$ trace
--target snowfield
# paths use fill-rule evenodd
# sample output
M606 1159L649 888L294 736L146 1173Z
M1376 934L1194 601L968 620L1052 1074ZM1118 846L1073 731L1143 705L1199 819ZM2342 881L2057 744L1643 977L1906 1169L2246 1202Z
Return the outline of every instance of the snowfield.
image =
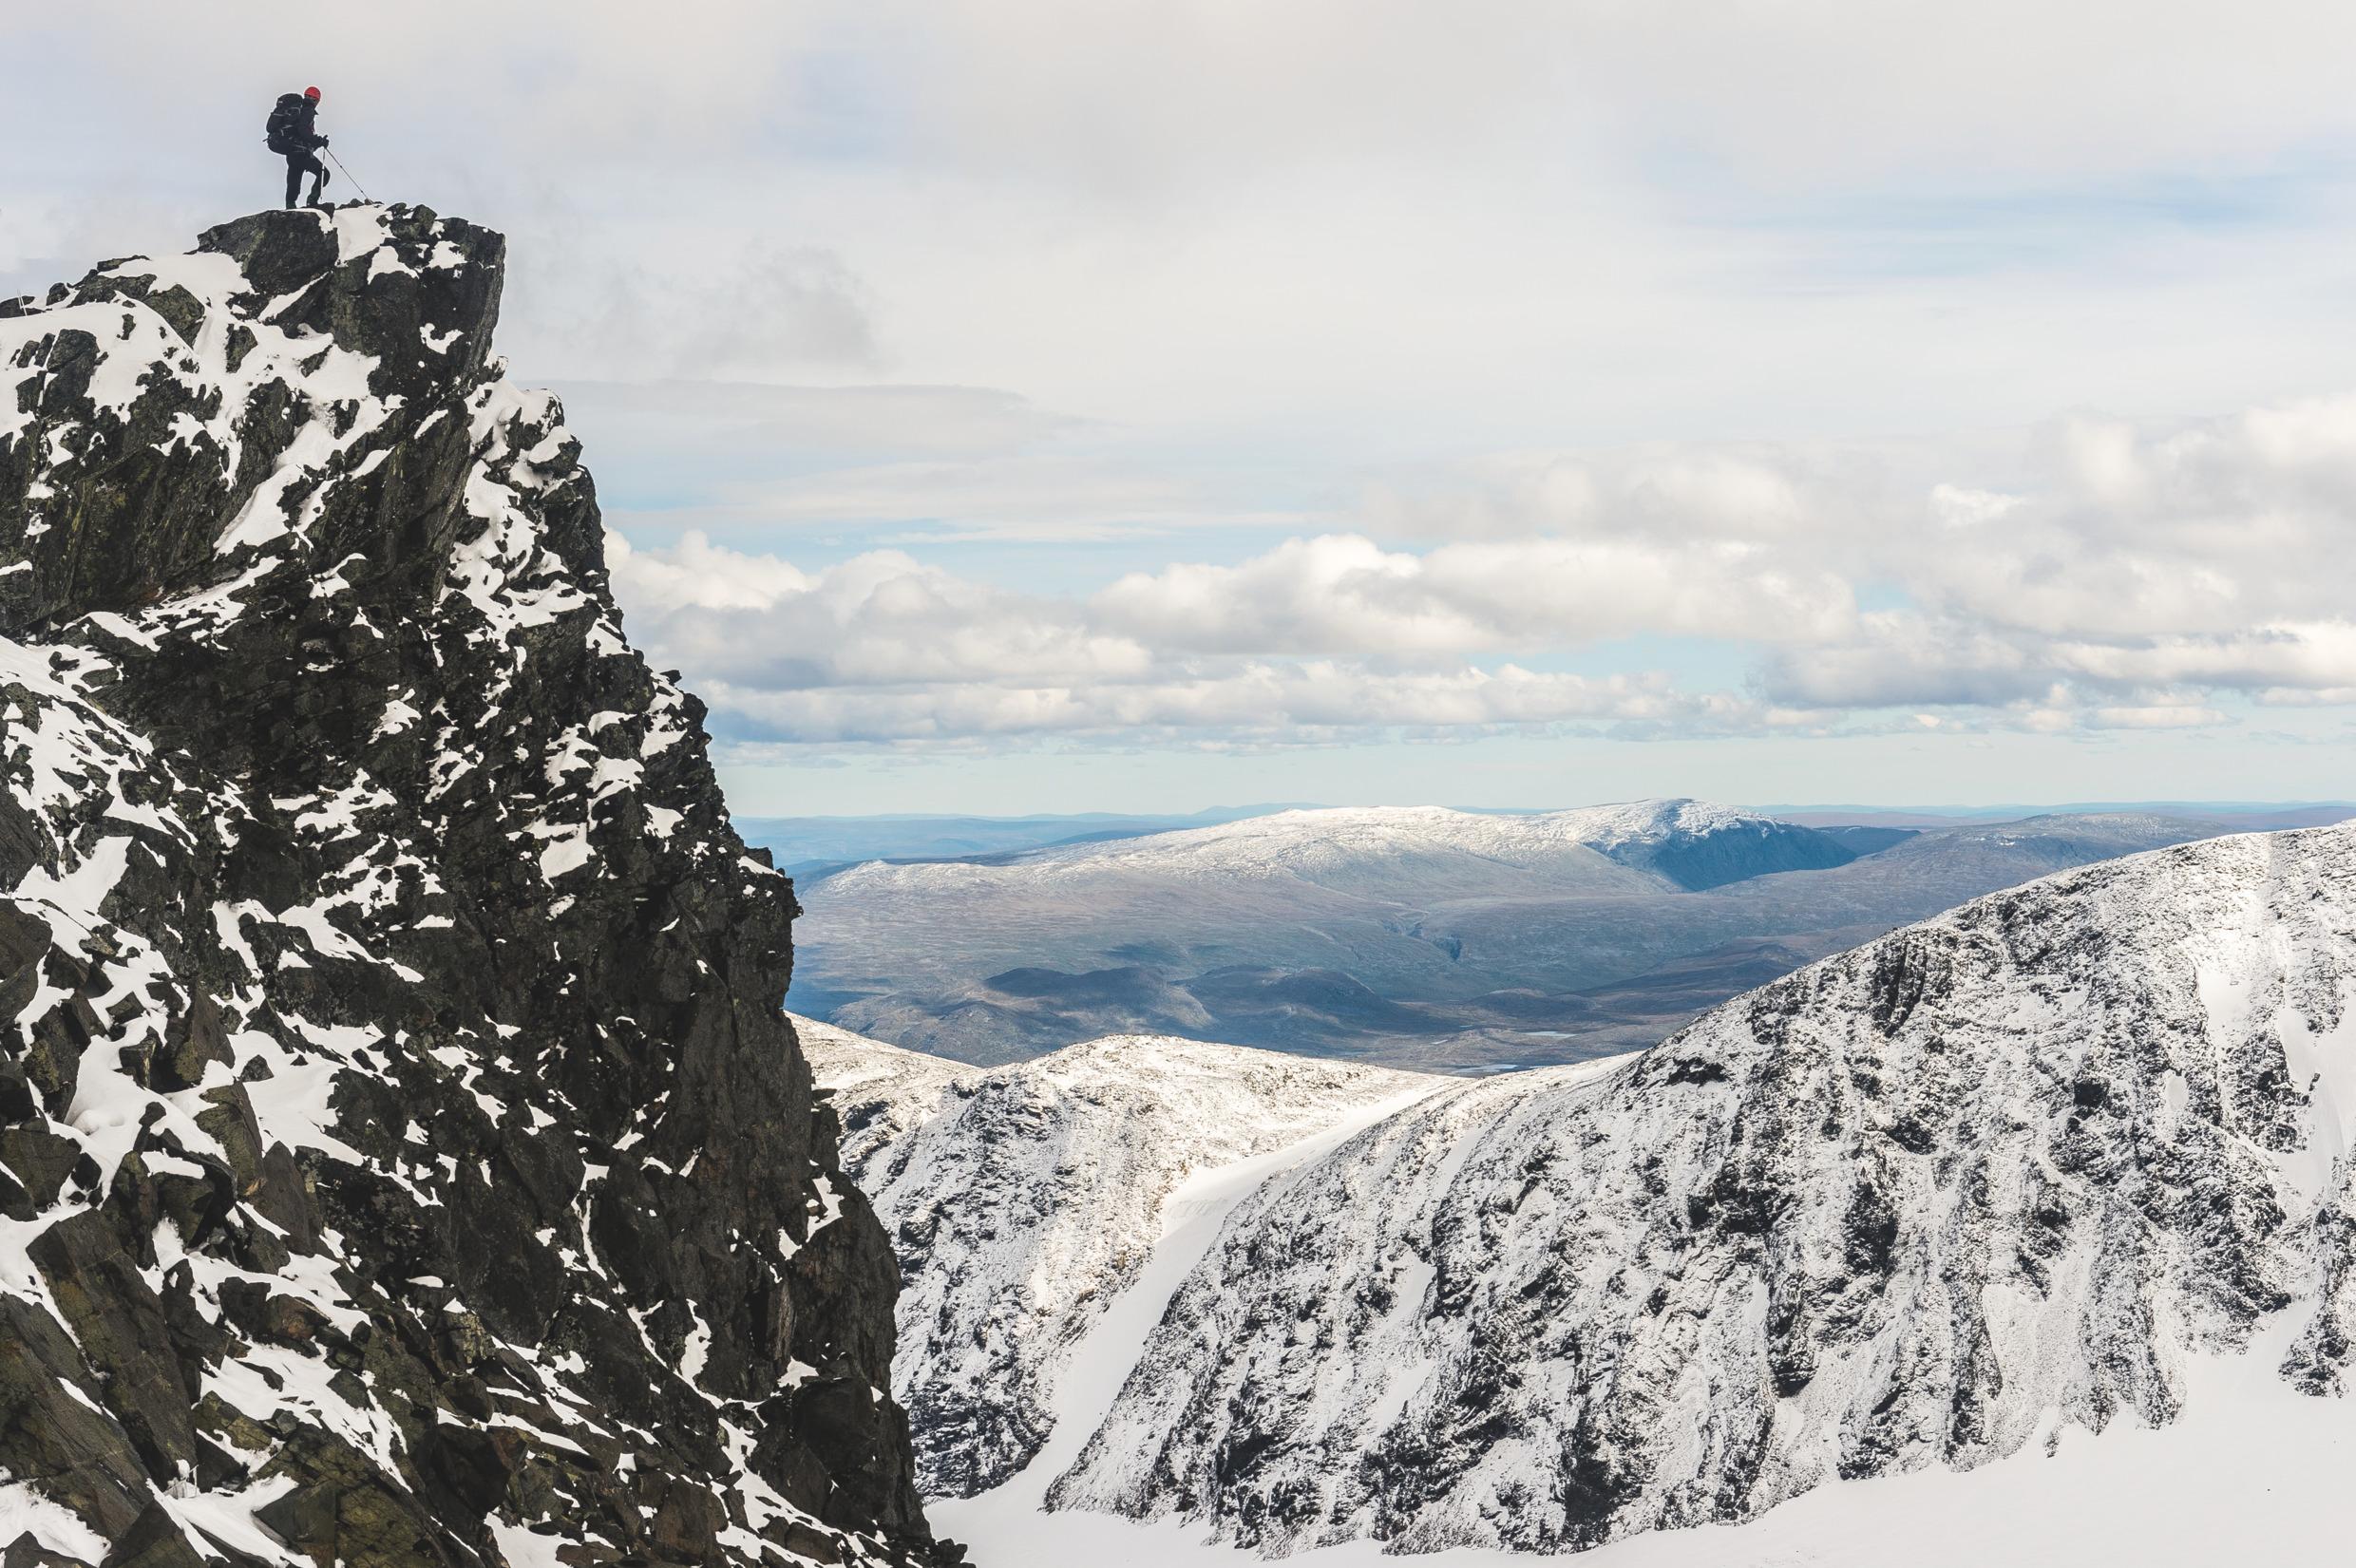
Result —
M1517 1568L1538 1561L1574 1562L1584 1568L2077 1568L2114 1564L2143 1568L2217 1568L2221 1563L2323 1563L2342 1559L2356 1526L2346 1478L2356 1459L2356 1422L2344 1402L2303 1398L2275 1384L2249 1385L2233 1364L2206 1368L2195 1411L2169 1428L2118 1430L2062 1445L2054 1455L2027 1452L1971 1472L1938 1471L1828 1484L1748 1522L1651 1533L1572 1555L1535 1555L1491 1548L1454 1548L1401 1559L1364 1540L1282 1558L1287 1568ZM969 1544L976 1563L1023 1563L1037 1568L1251 1568L1266 1559L1173 1518L1149 1522L1097 1514L1044 1511L1023 1480L972 1501L930 1502L927 1513L940 1535Z
M2269 1561L2339 1551L2356 1519L2342 1467L2356 1454L2356 1413L2346 1402L2356 1041L2356 829L2216 839L2073 872L1980 900L1740 997L1642 1056L1428 1087L1402 1107L1336 1117L1289 1144L1199 1172L1159 1207L1153 1253L1065 1357L1051 1440L992 1492L932 1505L937 1526L991 1560L1206 1563L1246 1553L1353 1564L1388 1550L1467 1563L1578 1550L1596 1564Z

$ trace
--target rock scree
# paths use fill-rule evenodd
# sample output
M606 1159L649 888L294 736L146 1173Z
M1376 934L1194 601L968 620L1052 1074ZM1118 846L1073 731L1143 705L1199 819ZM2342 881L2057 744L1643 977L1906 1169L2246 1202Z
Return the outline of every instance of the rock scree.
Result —
M249 1564L955 1563L922 1518L904 1415L889 1396L896 1273L887 1238L838 1165L837 1130L779 1006L791 970L792 886L732 830L707 755L701 706L629 649L608 589L595 492L554 397L515 387L490 348L504 268L501 236L421 207L259 213L206 232L192 255L109 262L44 296L0 302L0 1506L7 1563Z

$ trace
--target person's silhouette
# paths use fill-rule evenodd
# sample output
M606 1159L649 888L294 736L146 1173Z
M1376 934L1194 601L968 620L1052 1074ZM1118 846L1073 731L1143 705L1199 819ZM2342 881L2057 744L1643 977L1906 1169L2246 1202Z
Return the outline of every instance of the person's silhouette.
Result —
M284 205L294 208L302 177L306 172L314 176L309 200L314 207L321 203L321 193L330 177L325 165L316 155L316 149L327 147L330 139L315 132L315 117L322 91L314 85L299 94L289 92L279 97L266 124L268 147L287 160Z

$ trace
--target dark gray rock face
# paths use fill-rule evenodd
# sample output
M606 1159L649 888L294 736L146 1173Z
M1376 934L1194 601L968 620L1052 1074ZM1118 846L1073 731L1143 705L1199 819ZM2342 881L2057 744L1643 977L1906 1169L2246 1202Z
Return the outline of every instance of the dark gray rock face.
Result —
M888 1396L896 1269L885 1237L837 1164L836 1130L778 1006L790 972L791 885L737 840L708 764L699 705L629 650L607 589L595 493L554 399L513 387L489 350L504 271L501 236L421 208L262 214L208 232L195 255L104 264L76 286L0 306L0 1489L34 1525L8 1560L320 1564L941 1562L914 1494L905 1418Z

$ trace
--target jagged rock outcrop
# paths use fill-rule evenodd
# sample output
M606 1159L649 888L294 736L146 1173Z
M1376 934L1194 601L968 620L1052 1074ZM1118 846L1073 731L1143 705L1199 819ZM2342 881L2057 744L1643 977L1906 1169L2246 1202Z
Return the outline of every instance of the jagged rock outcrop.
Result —
M8 1561L431 1565L934 1560L889 1381L895 1268L884 1233L837 1165L835 1130L778 1006L790 968L791 887L732 833L707 759L699 705L629 650L607 589L595 493L554 399L512 385L490 349L504 258L500 236L418 207L258 214L208 232L195 255L112 262L42 298L0 304L0 1490L30 1527Z
M1276 1151L1335 1125L1442 1086L1445 1079L1167 1037L1119 1036L1075 1045L1039 1059L981 1071L804 1021L813 1070L842 1111L846 1162L893 1234L904 1276L894 1389L913 1418L920 1479L928 1497L969 1497L1001 1483L1035 1459L1054 1428L1058 1390L1074 1352L1115 1297L1136 1281L1165 1232L1171 1198L1190 1177Z
M1048 1494L1053 1506L1191 1519L1269 1553L1365 1537L1407 1552L1467 1544L1570 1550L1657 1528L1745 1519L1833 1480L1982 1463L2120 1422L2156 1426L2177 1419L2206 1359L2316 1394L2341 1394L2356 1350L2356 827L2214 840L2068 873L1976 901L1739 997L1641 1056L1502 1077L1434 1095L1255 1191L1173 1298L1084 1454Z

